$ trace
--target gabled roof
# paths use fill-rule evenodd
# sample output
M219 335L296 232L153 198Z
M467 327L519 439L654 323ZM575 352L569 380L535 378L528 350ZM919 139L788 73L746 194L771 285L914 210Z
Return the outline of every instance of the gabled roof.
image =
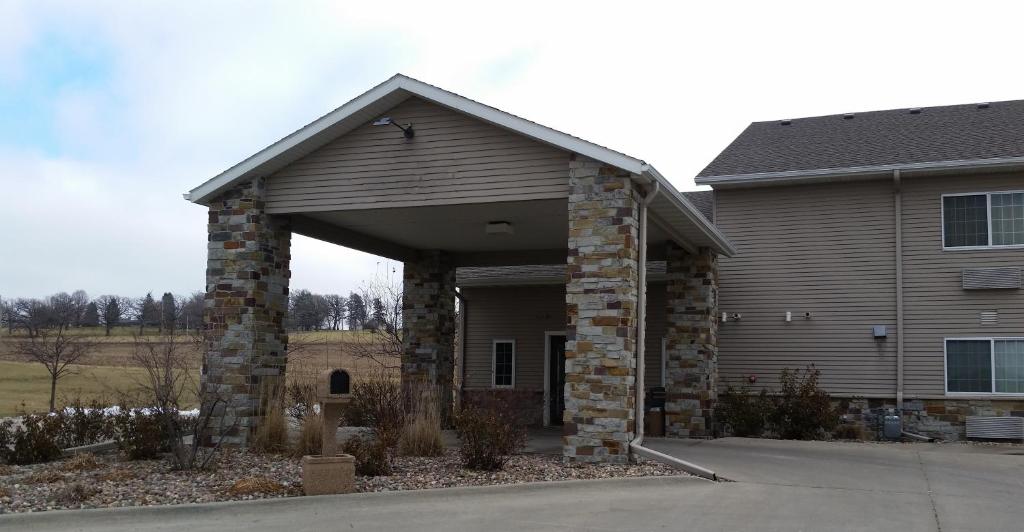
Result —
M639 175L652 169L644 161L519 117L401 74L397 74L391 78L232 167L185 194L185 199L201 204L217 193L241 181L270 173L281 168L351 130L374 119L410 96L416 96L555 147L591 158Z
M652 166L642 160L522 118L406 76L397 74L389 79L184 194L185 199L203 205L220 192L240 182L273 173L342 135L373 120L407 98L415 96L549 145L625 170L646 183L657 183L660 193L652 205L653 210L663 212L665 221L693 224L707 245L719 252L730 255L735 251L728 239Z
M995 167L1024 164L1024 100L866 112L752 123L696 177L697 184L753 183L762 181L854 175L888 172L897 169L920 171L964 167Z

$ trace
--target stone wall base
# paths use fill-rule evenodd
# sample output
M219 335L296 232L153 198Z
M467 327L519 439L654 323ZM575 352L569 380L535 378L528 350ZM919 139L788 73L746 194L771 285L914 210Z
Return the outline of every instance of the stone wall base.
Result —
M1024 417L1024 400L978 400L940 399L938 400L905 400L902 414L904 430L923 435L948 441L961 441L966 439L966 416L1013 416ZM865 438L872 440L881 438L881 427L882 417L891 409L895 410L895 399L836 399L835 403L839 407L845 422L863 426Z

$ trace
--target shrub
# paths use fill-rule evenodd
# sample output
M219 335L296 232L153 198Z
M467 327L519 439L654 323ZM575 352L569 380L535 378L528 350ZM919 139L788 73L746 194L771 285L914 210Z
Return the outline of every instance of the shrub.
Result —
M309 455L320 455L322 451L323 425L323 419L322 414L307 412L300 425L299 435L293 449L293 456L298 457Z
M116 441L120 450L131 460L141 460L157 458L162 453L170 450L169 441L166 434L166 424L162 416L167 414L122 408L120 412L113 417L113 422L116 428Z
M389 453L395 452L401 439L406 417L405 400L401 382L387 374L383 373L358 381L352 387L352 399L343 412L344 421L350 426L365 426L373 429L375 437Z
M839 417L832 405L830 395L818 386L820 372L812 364L805 371L784 369L780 376L780 391L774 402L774 408L769 421L780 438L787 439L812 439L821 438L836 427Z
M526 426L521 416L509 414L514 411L504 395L497 394L480 395L473 403L467 403L454 418L456 431L461 442L460 454L464 466L473 469L494 471L502 469L511 456L520 452L526 443L527 435Z
M78 482L74 482L66 486L57 493L56 500L60 505L67 506L73 506L82 504L90 497L98 492L98 490Z
M862 441L866 439L864 428L861 424L851 423L843 423L838 426L833 433L833 438L843 440L853 440Z
M347 440L343 446L343 453L354 456L356 474L363 476L385 476L391 474L391 467L388 457L388 449L380 441L368 439L360 436L353 436Z
M444 445L441 430L440 407L438 390L437 386L426 383L417 383L409 387L410 403L410 414L403 429L400 442L400 450L402 454L409 456L438 456L444 453Z
M242 478L234 483L227 491L230 495L239 496L244 495L267 494L275 494L283 492L285 488L282 484L265 477L259 476Z
M0 452L6 462L21 465L52 461L62 456L61 449L57 443L61 427L62 417L55 415L37 415L29 414L22 417L20 426L16 426L9 420L4 422L0 431L5 433L0 440L6 440L7 445L0 446Z
M104 467L104 464L98 460L93 454L87 453L80 453L82 454L77 454L63 463L63 470L69 472L75 472L92 471Z
M276 453L285 451L288 446L288 426L284 415L283 394L275 388L268 387L265 394L266 404L264 408L263 417L256 430L252 447L254 451Z
M63 410L54 414L62 418L61 429L58 438L58 445L63 448L83 446L113 439L114 435L114 429L109 417L105 413L103 405L96 400L84 405L80 400L76 400Z
M316 403L317 392L315 383L308 381L294 381L287 384L285 388L285 392L286 404L285 409L288 416L297 421L301 422Z
M61 472L50 469L40 469L30 474L24 481L27 484L51 484L63 481L65 477Z
M755 395L746 384L737 389L730 385L719 398L716 416L723 426L727 427L732 435L743 437L759 437L763 435L768 419L772 412L772 401L768 395L767 390L763 389Z

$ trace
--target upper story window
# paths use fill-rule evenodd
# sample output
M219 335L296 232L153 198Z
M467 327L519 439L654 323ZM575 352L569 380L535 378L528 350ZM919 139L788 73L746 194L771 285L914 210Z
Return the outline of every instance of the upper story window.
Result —
M988 193L947 195L942 197L943 243L945 248L975 248L1024 245L1024 191L1023 192Z

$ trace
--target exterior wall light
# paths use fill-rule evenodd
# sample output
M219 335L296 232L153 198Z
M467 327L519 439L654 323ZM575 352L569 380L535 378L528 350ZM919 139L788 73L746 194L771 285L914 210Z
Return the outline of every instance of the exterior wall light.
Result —
M493 221L486 224L485 231L488 234L514 234L514 228L510 222L502 221Z

